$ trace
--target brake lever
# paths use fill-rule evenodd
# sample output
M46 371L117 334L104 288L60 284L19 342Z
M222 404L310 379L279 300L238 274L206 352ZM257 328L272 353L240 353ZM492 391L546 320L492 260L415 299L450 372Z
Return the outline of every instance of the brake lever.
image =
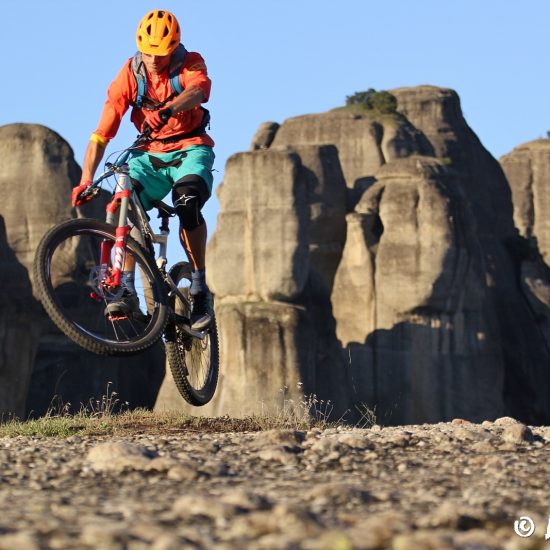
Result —
M95 198L101 191L101 187L88 187L79 194L79 199L85 199L90 196L91 196L91 200Z

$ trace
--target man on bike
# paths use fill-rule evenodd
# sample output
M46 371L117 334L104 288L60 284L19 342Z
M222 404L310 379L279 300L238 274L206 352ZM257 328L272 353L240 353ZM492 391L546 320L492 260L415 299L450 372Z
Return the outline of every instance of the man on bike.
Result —
M152 209L154 201L161 200L171 191L173 203L180 221L180 240L192 266L192 283L190 289L193 304L191 323L193 330L202 330L210 324L212 317L210 293L205 280L205 256L207 229L201 210L211 194L213 181L214 143L206 131L209 118L208 111L200 106L209 99L211 84L203 58L197 52L187 52L180 42L180 27L174 15L167 11L155 10L146 14L139 24L136 35L138 52L126 62L110 86L98 127L92 135L85 154L81 181L71 194L74 207L92 198L80 199L79 194L90 185L108 143L116 135L123 116L131 105L131 119L140 132L151 129L151 140L133 154L129 162L130 176L133 180L144 208ZM123 281L127 289L120 301L109 303L106 312L111 315L128 313L140 307L134 288L134 259L128 256L124 266Z

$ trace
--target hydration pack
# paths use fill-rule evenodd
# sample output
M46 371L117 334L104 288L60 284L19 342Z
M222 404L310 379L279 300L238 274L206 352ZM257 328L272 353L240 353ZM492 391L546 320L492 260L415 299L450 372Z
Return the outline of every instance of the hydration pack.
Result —
M156 110L161 109L167 103L182 92L184 89L180 81L180 77L187 53L187 49L181 43L173 53L168 70L168 74L172 94L162 102L157 102L147 96L147 77L145 68L140 51L136 52L131 63L131 68L136 79L137 89L137 93L133 104L137 109ZM190 137L204 133L210 122L210 114L208 110L201 106L203 114L202 122L199 127L187 133ZM174 136L174 138L178 137L182 140L181 136Z

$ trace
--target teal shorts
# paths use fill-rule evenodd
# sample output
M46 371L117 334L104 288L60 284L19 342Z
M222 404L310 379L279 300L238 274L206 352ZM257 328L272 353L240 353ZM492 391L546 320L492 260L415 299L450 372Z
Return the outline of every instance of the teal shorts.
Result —
M213 179L212 169L215 156L212 147L201 145L196 145L185 149L167 153L158 153L138 152L134 153L128 162L129 166L129 176L140 183L142 188L138 193L145 210L150 210L152 206L152 201L164 199L172 189L174 184L186 176L193 175L199 176L205 181L209 197L212 191Z

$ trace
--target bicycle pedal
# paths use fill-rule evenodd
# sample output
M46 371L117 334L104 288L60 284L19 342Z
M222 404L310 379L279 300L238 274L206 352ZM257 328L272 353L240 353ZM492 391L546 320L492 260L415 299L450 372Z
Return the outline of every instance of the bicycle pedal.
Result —
M182 326L182 330L188 335L198 339L203 340L205 339L207 333L207 329L200 331L193 330L189 325L185 324L183 325Z

